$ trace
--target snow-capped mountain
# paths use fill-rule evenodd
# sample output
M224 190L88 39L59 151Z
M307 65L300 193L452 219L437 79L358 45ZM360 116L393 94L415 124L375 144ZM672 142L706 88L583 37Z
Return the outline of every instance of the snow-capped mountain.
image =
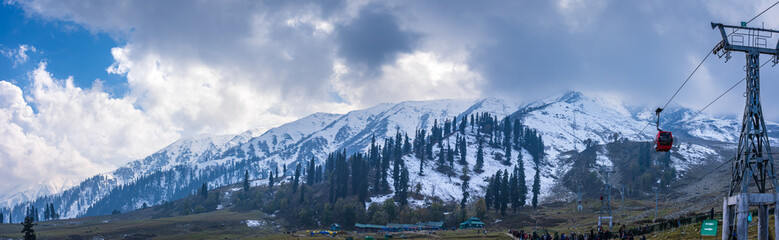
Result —
M59 193L38 198L31 204L55 203L61 216L71 217L109 213L114 209L125 211L136 209L144 203L153 205L187 196L205 182L214 187L238 182L242 180L244 170L249 170L252 178L263 179L270 169L287 170L282 173L285 177L294 172L294 165L314 158L320 165L329 153L344 150L349 153L366 151L373 137L378 140L401 133L413 139L416 129L429 129L435 124L443 125L443 121L472 116L477 113L488 113L500 119L507 117L520 120L522 124L538 131L543 139L545 157L539 163L542 187L542 199L556 192L564 175L576 165L571 154L581 152L589 145L605 144L625 139L646 141L652 138L654 126L645 127L655 116L652 108L626 105L617 100L574 92L566 93L522 105L501 99L411 101L393 104L387 103L343 114L316 113L261 133L254 129L234 136L210 136L181 139L145 158L131 162L113 172L93 177L76 186ZM738 138L739 120L702 115L682 126L695 112L689 109L676 107L664 110L661 127L674 130L676 150L669 160L680 177L690 168L706 163L705 159L719 159L720 152L734 148L733 142ZM422 168L424 174L420 176L420 160L411 154L403 157L410 172L412 188L419 183L421 193L447 200L458 200L462 195L460 169L448 174L437 172L430 164ZM472 197L483 195L487 178L498 170L513 169L516 161L506 165L493 158L505 154L504 150L496 146L485 146L484 173L471 173L470 192ZM458 136L467 140L467 166L474 166L478 138L485 138L469 126L463 135L459 133L444 137L443 144L454 143ZM595 167L614 168L613 155L604 146L594 151ZM525 168L526 181L530 184L535 173L533 159L526 149L519 149ZM20 217L28 203L1 198L0 202L5 201L13 205L13 216ZM779 126L770 122L770 133L773 138ZM372 196L377 201L390 196ZM442 146L433 146L434 153L440 151Z

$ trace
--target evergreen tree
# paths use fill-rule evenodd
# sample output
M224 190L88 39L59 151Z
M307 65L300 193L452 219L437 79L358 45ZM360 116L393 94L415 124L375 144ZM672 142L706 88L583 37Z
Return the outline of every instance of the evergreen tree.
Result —
M478 150L477 148L476 158L476 162L474 168L474 172L478 173L482 173L483 172L482 167L483 169L484 160L483 151L483 147L481 141L481 139L479 139Z
M9 212L8 223L11 224L13 223L12 212Z
M519 207L525 206L526 204L527 195L528 191L525 178L525 170L524 165L521 154L518 154L518 165L517 176L518 184L517 182L518 188L518 194Z
M245 172L243 184L243 190L246 192L248 192L250 187L248 172L248 170L245 170Z
M465 137L464 136L460 142L459 150L460 156L460 161L461 165L468 165L466 157L467 155L467 142Z
M44 216L44 220L48 220L49 218L49 213L48 204L45 205Z
M282 164L283 168L282 172L282 176L286 176L287 169L287 165L286 164ZM278 173L277 171L277 175L278 177Z
M521 146L520 145L521 135L522 131L522 127L519 119L515 119L513 126L513 138L514 142L513 145L517 147ZM517 154L521 155L521 152Z
M33 227L38 224L33 223L35 219L31 216L26 216L24 220L21 224L23 228L22 227L21 233L24 233L24 239L27 240L35 240L36 238L35 231Z
M505 150L506 156L505 156L508 161L513 158L512 157L512 150L511 137L512 125L510 120L508 117L504 118L503 129L503 147Z
M515 167L510 179L509 187L510 195L510 200L512 208L513 213L516 213L517 209L519 206L519 196L518 175L518 171L519 171L517 167Z
M445 150L442 145L439 151L438 162L438 166L444 166L446 163L446 155Z
M502 191L501 193L503 183L502 182L503 178L502 175L502 171L497 171L495 178L492 195L493 205L495 209L495 213L498 213L501 208L503 198L502 197Z
M59 214L55 209L53 205L53 203L49 204L51 205L50 207L53 220L54 219L59 219Z
M408 203L407 199L408 197L408 191L409 177L409 173L405 166L403 166L400 177L400 182L399 186L400 194L396 194L398 201L401 206L406 206Z
M208 188L206 183L202 183L202 185L200 191L200 195L204 197L205 198L207 198L208 194Z
M532 193L533 193L532 200L532 205L534 208L537 207L538 201L538 197L540 190L540 172L539 167L537 164L535 168L536 169L536 173L534 179Z
M466 115L465 117L464 115L462 119L461 117L461 122L459 126L459 130L461 134L465 134L465 132L468 116Z
M405 133L404 137L404 141L402 149L403 154L407 154L411 152L412 147L407 133Z
M299 162L296 167L294 178L293 177L292 192L293 194L296 193L297 189L299 185L300 169L301 166Z
M463 194L462 199L460 203L461 207L461 209L465 209L465 207L469 198L470 193L469 184L470 177L468 175L468 169L467 167L463 167L462 171L463 171L462 179L463 181L462 186L461 184Z
M509 175L507 170L504 170L502 183L500 192L501 192L500 198L501 197L500 211L501 215L505 215L506 210L508 204L510 200L510 188Z
M321 165L318 165L316 168L316 177L314 183L319 183L323 182L323 169Z
M4 214L2 213L0 213L0 224L4 223Z
M447 160L449 164L450 167L453 167L454 161L454 154L452 153L453 151L450 145L448 143L447 146Z
M312 158L307 169L306 180L306 184L308 184L310 186L314 184L316 179L316 169L315 160L313 156Z

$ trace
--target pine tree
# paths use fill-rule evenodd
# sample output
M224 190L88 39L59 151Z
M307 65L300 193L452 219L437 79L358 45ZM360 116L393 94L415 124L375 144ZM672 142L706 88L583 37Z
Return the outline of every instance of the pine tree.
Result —
M533 193L532 200L532 205L534 208L537 207L538 201L538 197L540 190L540 171L538 166L536 165L535 170L536 168L536 173L534 179L533 187L532 192Z
M48 204L45 205L44 214L44 220L48 220L49 218L49 213Z
M446 162L446 155L445 150L442 145L439 151L438 162L438 166L444 166Z
M509 184L510 192L510 200L512 208L513 213L517 213L516 212L519 206L519 196L518 175L518 171L519 171L517 167L515 167L513 172L511 176L511 179Z
M207 198L208 194L208 188L206 183L202 183L202 185L200 191L200 195L204 197L205 198Z
M497 171L496 175L495 176L495 182L493 188L493 197L492 195L493 202L492 206L493 205L495 209L495 212L498 213L501 207L502 198L501 193L503 183L502 182L503 178L502 177L502 171Z
M245 174L243 184L243 190L246 192L248 192L250 187L249 181L248 170L245 170Z
M398 199L401 206L406 206L408 203L407 199L408 197L408 193L409 177L409 173L405 166L404 165L401 172L399 188L400 190L400 194L398 195Z
M482 173L483 172L482 167L483 169L484 160L483 151L483 147L480 138L479 142L476 157L476 162L474 168L474 172L478 173Z
M467 142L465 137L464 136L460 142L459 150L460 156L460 161L461 165L466 165L467 167L467 158L466 160L467 154Z
M59 219L59 214L55 209L53 205L53 203L51 203L50 206L52 217L54 219Z
M296 193L297 189L299 185L300 169L301 166L300 163L298 163L296 168L295 173L293 180L292 191L293 194Z
M527 193L528 193L526 184L525 175L525 170L524 165L521 154L518 154L518 168L517 173L518 187L519 197L518 195L519 201L519 206L521 207L526 205Z
M306 179L306 184L308 184L310 186L314 184L315 183L316 175L316 169L315 160L313 156L312 159L311 159L307 170Z
M462 187L461 189L463 193L462 199L460 203L461 207L461 209L465 209L468 200L470 195L469 190L469 182L470 178L468 175L468 168L464 166L462 170L463 172L462 178L463 182L461 186Z
M461 118L461 122L459 128L459 130L461 134L465 134L465 132L468 116L466 115Z
M0 224L4 223L4 214L2 213L0 213Z
M507 170L504 170L502 183L501 188L501 193L500 197L501 197L500 211L501 215L505 215L506 210L508 204L510 200L510 188L509 175Z
M510 119L508 117L504 118L503 129L503 146L505 150L506 154L506 158L509 162L511 158L512 160L512 151L511 138L511 134L512 128Z
M287 169L287 165L286 164L282 164L283 168L282 172L282 176L286 176ZM278 177L278 173L277 171L277 175Z
M454 156L453 151L450 145L448 143L447 145L447 160L448 162L450 167L453 167L454 161Z
M20 233L24 233L24 239L27 240L35 240L36 238L35 231L33 227L38 224L33 223L35 219L31 216L26 216L24 220L25 221L20 224L24 227L23 228Z

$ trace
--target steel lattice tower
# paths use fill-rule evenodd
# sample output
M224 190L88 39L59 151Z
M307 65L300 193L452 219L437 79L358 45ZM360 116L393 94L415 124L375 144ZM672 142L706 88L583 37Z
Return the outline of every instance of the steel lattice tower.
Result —
M720 57L725 56L727 61L733 51L746 53L746 101L737 150L732 167L732 176L728 194L723 203L723 240L729 238L731 229L735 227L738 239L747 239L748 233L747 216L750 206L758 206L759 219L758 232L758 239L768 239L768 206L779 202L779 197L776 193L777 181L772 160L772 156L760 100L760 65L759 58L760 54L770 55L776 65L779 51L779 40L775 48L768 48L768 41L773 39L775 34L779 34L779 31L769 29L748 27L743 21L741 26L733 26L716 23L711 24L712 28L718 28L723 39L712 51ZM770 182L774 188L773 193L766 193L766 182ZM779 236L779 221L776 221L776 235ZM751 183L754 183L754 191L750 192ZM733 29L730 34L726 34L726 29ZM733 215L735 209L735 219L731 219Z

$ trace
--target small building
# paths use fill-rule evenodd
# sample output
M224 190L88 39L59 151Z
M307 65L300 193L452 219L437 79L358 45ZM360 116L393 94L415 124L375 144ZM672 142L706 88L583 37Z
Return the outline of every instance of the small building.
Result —
M446 224L443 222L430 222L422 223L424 222L420 222L416 224L418 225L420 230L443 230L446 228Z
M330 230L333 231L339 231L341 230L341 226L337 223L334 223L330 225Z
M383 225L363 224L359 223L355 223L355 231L360 232L380 232L385 231L386 227Z
M385 227L391 231L414 231L419 229L418 225L412 224L406 224L392 223L388 223Z
M460 229L472 229L477 228L475 229L480 229L485 227L485 225L479 218L475 217L472 217L462 223L460 223Z

